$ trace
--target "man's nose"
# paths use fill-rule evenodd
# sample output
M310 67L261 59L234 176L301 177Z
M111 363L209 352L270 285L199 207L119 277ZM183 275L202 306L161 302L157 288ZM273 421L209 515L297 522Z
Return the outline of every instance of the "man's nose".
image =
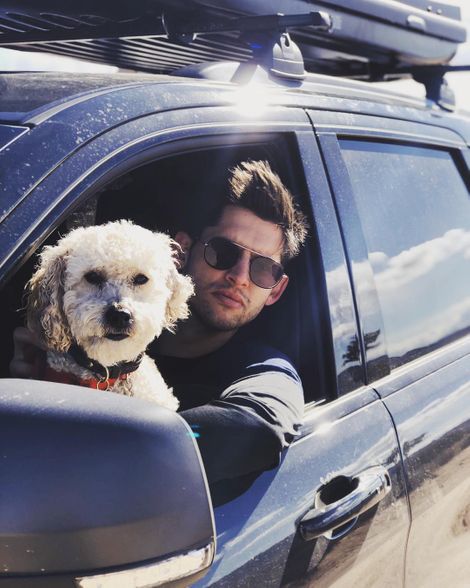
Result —
M239 259L235 265L231 268L226 271L226 279L231 283L240 287L245 287L249 285L250 281L249 268L250 270L250 257L247 251L246 254L241 255Z

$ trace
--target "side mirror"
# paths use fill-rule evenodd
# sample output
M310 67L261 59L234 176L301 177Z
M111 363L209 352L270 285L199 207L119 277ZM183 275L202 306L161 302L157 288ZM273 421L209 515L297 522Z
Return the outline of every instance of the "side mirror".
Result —
M44 586L75 586L83 588L112 587L140 588L181 583L186 586L204 575L214 558L215 538L213 515L206 480L197 446L189 427L178 414L143 401L73 386L28 380L0 379L0 563L0 586Z

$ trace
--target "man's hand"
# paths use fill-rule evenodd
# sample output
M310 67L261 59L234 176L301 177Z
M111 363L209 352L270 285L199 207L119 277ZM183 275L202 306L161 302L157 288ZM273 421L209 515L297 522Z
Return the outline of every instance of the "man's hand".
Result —
M19 327L14 330L13 336L14 348L14 355L10 363L10 375L14 378L30 378L34 377L35 367L40 360L44 353L44 347L35 335L28 329L24 327Z

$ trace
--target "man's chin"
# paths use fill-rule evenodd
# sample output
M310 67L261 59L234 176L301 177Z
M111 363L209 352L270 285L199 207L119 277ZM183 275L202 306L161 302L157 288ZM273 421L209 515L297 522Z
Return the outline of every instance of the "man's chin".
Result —
M221 332L234 332L244 325L245 323L236 322L234 321L230 322L226 321L214 321L211 326L215 330Z
M222 332L228 332L237 330L246 323L240 318L231 318L216 316L209 316L202 319L203 323L214 330Z
M199 320L204 326L215 331L226 332L235 331L249 321L242 315L236 315L232 312L222 312L206 308L203 309L193 308L191 310L193 316Z

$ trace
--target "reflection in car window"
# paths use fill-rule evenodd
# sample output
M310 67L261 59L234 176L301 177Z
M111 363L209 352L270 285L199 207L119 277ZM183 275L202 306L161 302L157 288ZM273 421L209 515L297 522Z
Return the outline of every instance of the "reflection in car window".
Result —
M373 271L383 316L387 346L392 369L470 332L470 200L467 188L450 154L440 150L399 145L341 140L344 160L350 176Z

